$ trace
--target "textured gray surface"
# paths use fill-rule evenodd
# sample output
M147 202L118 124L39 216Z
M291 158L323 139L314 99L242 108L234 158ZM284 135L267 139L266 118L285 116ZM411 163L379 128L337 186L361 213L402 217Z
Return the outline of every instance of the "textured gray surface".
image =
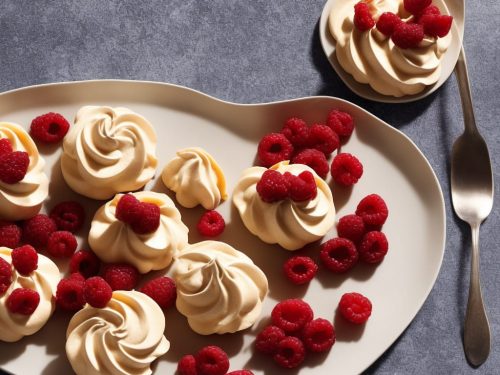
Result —
M467 296L470 239L469 230L452 212L449 190L449 158L452 142L462 130L462 114L454 76L436 93L418 103L389 105L362 100L347 89L332 70L321 49L317 27L324 0L299 1L235 0L130 1L72 0L63 1L1 0L0 7L0 91L41 83L88 79L111 78L164 81L194 88L221 99L245 103L264 102L319 94L341 97L360 105L407 134L422 150L436 171L445 195L447 215L447 246L441 271L432 292L413 322L392 347L367 372L371 374L494 374L500 372L500 300L498 289L500 275L499 190L497 184L494 210L481 229L483 292L488 309L492 331L492 354L479 370L473 370L464 359L461 342L461 330ZM495 0L468 2L465 40L477 120L490 148L496 182L500 173L500 104L497 96L500 91L499 48L500 33L496 21L500 15L500 3Z

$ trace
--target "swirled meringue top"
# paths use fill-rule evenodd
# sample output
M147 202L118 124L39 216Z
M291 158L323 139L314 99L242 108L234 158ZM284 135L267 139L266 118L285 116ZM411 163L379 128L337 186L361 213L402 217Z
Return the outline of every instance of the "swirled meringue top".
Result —
M261 313L263 300L268 293L268 282L266 276L252 261L249 257L225 243L217 241L205 241L188 246L179 253L173 264L173 277L176 281L177 291L177 299L176 303L178 311L187 317L190 327L196 332L203 335L230 333L245 329L254 324Z
M418 48L401 49L394 44L391 39L380 32L375 27L368 31L362 33L353 24L354 6L360 0L347 0L345 1L337 1L329 17L329 29L336 42L336 56L343 69L352 75L357 82L369 84L376 91L384 95L388 95L397 97L416 94L438 81L441 73L441 64L443 57L451 42L451 33L442 38L437 38L425 36ZM375 22L383 12L391 12L400 16L405 22L412 16L404 9L403 0L372 0L367 2ZM437 3L443 14L449 14L444 2Z
M296 176L307 170L314 175L317 186L317 196L310 201L298 202L287 199L272 203L264 202L257 193L256 186L266 169L262 167L252 167L244 170L235 188L233 196L233 202L239 212L244 224L251 233L257 236L266 243L277 244L288 250L296 250L311 242L318 240L328 232L334 224L335 216L335 208L331 191L328 185L310 167L300 164L288 164L288 160L275 165L270 168L282 173L289 172Z
M65 180L73 190L85 196L95 199L108 199L117 193L137 190L141 188L154 176L157 165L157 160L155 153L157 140L153 126L142 116L126 108L114 108L102 106L84 106L78 112L75 119L75 123L66 136L63 145L64 150L61 161L62 172Z
M171 263L173 255L187 245L188 239L188 228L181 220L181 216L173 201L165 194L148 191L132 193L139 201L157 204L160 208L160 226L155 232L147 234L136 234L130 226L116 218L115 214L118 201L123 195L117 194L114 199L108 202L97 211L92 221L88 239L90 247L103 262L126 262L132 264L142 273L165 268Z
M191 208L201 204L205 209L210 210L215 209L223 200L227 199L225 176L214 158L203 149L198 147L194 147L178 150L175 158L169 162L163 171L162 176L162 180L167 187L175 192L177 201L183 206L187 208Z
M102 374L119 375L126 374L135 375L152 374L150 364L169 350L170 345L163 334L165 329L165 319L162 310L151 298L144 294L136 291L114 291L112 298L104 308L95 308L87 305L73 316L68 326L66 336L66 353L73 369L77 375L98 375Z
M37 147L27 132L20 126L14 123L0 122L0 139L5 138L9 139L13 147L14 151L23 151L28 153L30 161L27 173L23 179L17 183L13 184L8 184L0 181L0 219L16 221L29 218L35 216L39 211L43 202L47 198L49 181L44 171L45 162L39 154Z
M0 296L0 341L12 342L17 341L26 336L34 334L44 326L51 316L55 307L55 295L58 283L60 279L60 273L58 267L48 258L38 253L38 268L27 276L20 275L12 266L12 282L10 286L4 294ZM26 288L34 290L39 294L40 300L39 304L33 313L28 316L10 312L7 308L6 304L6 300L13 290L19 288ZM0 247L0 257L12 265L11 249L4 247Z

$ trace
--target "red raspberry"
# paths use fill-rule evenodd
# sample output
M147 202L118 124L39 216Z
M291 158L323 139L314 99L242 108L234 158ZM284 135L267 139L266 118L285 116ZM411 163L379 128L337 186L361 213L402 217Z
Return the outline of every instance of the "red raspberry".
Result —
M323 352L327 351L334 345L335 341L335 332L332 323L325 319L318 318L306 324L302 332L302 336L303 342L306 348L312 352Z
M0 220L0 247L2 246L10 248L14 248L18 246L21 239L22 231L21 233L21 228L12 222L4 221Z
M332 162L331 169L331 173L334 180L337 184L345 186L351 186L356 183L361 177L363 173L363 167L360 161L353 155L349 153L341 153L336 155Z
M221 214L214 210L209 210L204 213L201 217L197 225L197 229L201 235L209 237L215 237L220 235L224 231L225 227L225 222Z
M206 346L198 351L195 356L197 369L200 375L225 375L229 368L229 359L227 355L220 347L216 346Z
M418 15L420 13L427 7L432 3L432 0L404 0L403 5L404 3L404 8L410 13L414 15Z
M417 16L420 17L424 15L440 15L441 13L439 9L439 8L434 5L429 5Z
M294 164L303 164L308 166L312 168L320 177L324 179L326 178L330 168L329 167L327 159L323 153L315 149L304 149L299 153L292 158L291 162Z
M359 256L362 261L373 264L381 262L387 253L388 251L388 242L385 234L379 231L372 231L365 234L359 246Z
M245 370L240 370L232 371L226 374L227 375L254 375L254 373L252 371L244 369Z
M12 263L15 269L23 276L27 276L37 269L38 265L38 254L36 250L32 246L28 245L23 246L14 249L11 254L12 258Z
M47 216L43 214L38 214L30 219L24 221L23 226L23 237L25 242L31 245L36 248L40 248L46 246L48 242L50 235L57 230L57 226L53 220Z
M314 199L317 195L317 187L316 183L315 178L311 172L307 171L303 171L297 176L296 176L286 171L284 175L288 182L290 199L296 202L301 202L310 200Z
M279 162L286 160L290 160L294 150L292 143L286 138L286 136L280 133L270 133L262 138L258 146L258 157L262 166L269 167Z
M419 46L419 43L423 40L424 36L424 31L422 25L414 23L408 23L402 22L395 26L391 38L395 45L403 49L411 48L415 48Z
M287 368L294 368L300 365L304 361L305 357L305 350L303 342L299 338L291 336L289 336L282 339L278 345L277 351L274 355L273 358L276 363L282 367Z
M275 170L266 170L262 175L260 180L256 185L256 190L260 197L264 202L271 203L278 201L283 200L287 198L289 193L288 188L288 183L285 177L279 172Z
M32 120L30 129L30 133L34 139L40 142L45 143L55 143L61 141L67 133L70 126L68 122L61 114L57 113L50 112L43 115L39 116Z
M140 204L140 202L134 195L130 194L126 194L121 196L116 206L115 216L119 220L128 224L132 223L137 214L136 212Z
M18 288L13 290L11 294L7 297L6 304L7 308L11 313L15 313L25 315L31 315L35 311L39 304L40 300L40 296L38 292L34 290L26 288Z
M430 36L435 37L442 37L446 36L449 32L451 28L453 17L446 15L441 15L427 14L419 17L419 22L423 27L424 33Z
M111 288L107 282L102 278L98 276L95 276L88 279L84 282L84 297L87 303L93 307L102 308L106 306L112 297L113 292Z
M338 306L340 311L341 315L350 322L357 324L362 324L366 322L371 314L372 309L372 305L369 299L361 294L352 292L354 293L346 293L342 296Z
M158 228L160 224L160 207L154 203L141 202L138 206L134 216L130 225L133 231L138 234L149 234L155 232Z
M255 343L255 348L260 352L266 354L275 354L277 350L279 342L286 337L286 333L282 329L274 325L270 325L266 327L257 335Z
M327 125L319 124L315 124L311 126L309 133L309 141L308 143L310 147L322 152L327 156L329 155L338 148L340 143L338 135L329 127Z
M362 218L366 226L378 227L382 226L385 222L388 216L388 210L387 206L385 202L379 195L375 194L370 194L362 199L358 204L355 213Z
M132 265L125 263L116 263L112 264L106 264L103 269L102 276L104 279L110 286L112 290L131 290L135 288L139 280L140 274L136 267Z
M83 285L85 281L86 280L82 274L78 273L73 273L69 275L68 279L73 280L82 284Z
M144 285L140 290L143 293L147 295L153 299L162 309L166 309L174 305L176 300L176 285L174 280L170 278L165 276L166 277L159 277L151 280Z
M12 153L14 151L12 145L12 144L8 138L1 138L0 141L0 158L4 155Z
M309 282L313 279L317 272L318 268L317 264L313 260L312 258L305 256L293 256L286 261L283 266L283 269L286 276L291 282L297 285L304 284Z
M68 258L72 256L76 250L78 245L75 236L71 232L65 231L56 231L51 234L48 241L47 246L47 251L51 256L56 257L66 257Z
M74 274L69 278L60 280L57 287L56 296L56 301L59 306L64 310L73 312L78 310L82 308L85 303L84 290L84 282L81 280L82 276L76 276L79 274Z
M196 360L194 356L189 354L190 355L184 355L179 361L177 367L177 371L179 375L198 375L198 373L196 367Z
M346 238L350 240L355 243L359 242L363 236L366 232L366 228L363 220L361 217L354 214L343 216L343 217L339 219L337 226L337 232L339 237Z
M97 275L99 271L101 263L99 259L93 252L84 250L79 250L72 255L69 266L71 273L77 273L81 274L85 278L89 278L89 277Z
M7 184L14 184L19 182L24 179L28 169L30 161L28 153L21 151L17 151L0 156L0 181L1 181Z
M73 233L77 231L83 226L85 219L85 212L83 207L80 203L73 201L66 201L60 203L54 207L51 211L49 216L54 220L57 226L58 230L68 231Z
M4 258L0 257L0 296L2 296L7 290L10 286L12 282L12 268L11 266Z
M328 115L326 125L332 129L341 139L346 139L350 137L354 129L354 121L352 117L349 113L337 110L332 110Z
M300 331L304 326L305 324L313 319L313 312L309 304L302 300L298 299L288 299L278 303L273 309L271 315L272 323L276 326L282 329L287 333L292 333Z
M363 32L369 30L375 26L375 22L370 12L368 4L364 2L360 2L354 5L354 24L357 29Z
M386 12L381 14L376 24L377 29L382 33L387 36L390 37L394 31L395 27L400 23L402 22L401 18L397 15L391 12Z
M323 244L320 253L320 259L325 266L331 271L335 273L342 273L347 271L353 267L358 261L358 253L353 242L345 238L333 238Z
M297 118L289 118L285 123L281 131L289 141L290 141L294 148L300 148L305 146L308 142L309 133L309 129L304 120Z

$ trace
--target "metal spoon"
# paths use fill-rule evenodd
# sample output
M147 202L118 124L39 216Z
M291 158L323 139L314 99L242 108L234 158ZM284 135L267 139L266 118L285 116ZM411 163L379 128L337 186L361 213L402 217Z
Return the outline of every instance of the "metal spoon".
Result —
M476 126L464 51L462 47L455 69L461 98L465 125L465 131L455 142L452 149L451 168L451 193L453 205L457 215L471 226L472 234L472 251L469 293L464 328L464 335L463 339L465 355L470 363L474 366L479 366L486 361L490 351L490 329L482 298L480 283L479 266L479 226L489 214L493 204L493 178L491 164L487 146Z

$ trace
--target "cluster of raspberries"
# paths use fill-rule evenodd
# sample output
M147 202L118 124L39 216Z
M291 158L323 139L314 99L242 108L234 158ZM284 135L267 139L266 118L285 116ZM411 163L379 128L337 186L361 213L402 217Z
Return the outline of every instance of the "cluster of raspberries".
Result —
M275 170L269 169L264 172L256 186L256 189L259 195L264 202L271 203L289 198L294 201L298 202L307 201L315 198L317 194L317 187L315 178L311 172L305 171L296 176L288 172L282 174Z
M217 346L212 345L204 347L198 351L195 355L189 354L183 356L178 362L177 373L180 375L254 375L250 370L239 370L228 372L230 365L229 359L227 354L224 350Z
M376 22L373 18L370 11L370 7L367 2L361 1L354 6L354 24L357 29L363 32L371 29L375 26L382 33L391 39L395 45L403 49L412 48L416 48L426 35L437 38L446 36L449 32L451 28L453 17L448 15L442 15L437 7L432 4L432 0L404 0L404 9L413 16L408 22L404 22L399 16L391 12L382 13Z

